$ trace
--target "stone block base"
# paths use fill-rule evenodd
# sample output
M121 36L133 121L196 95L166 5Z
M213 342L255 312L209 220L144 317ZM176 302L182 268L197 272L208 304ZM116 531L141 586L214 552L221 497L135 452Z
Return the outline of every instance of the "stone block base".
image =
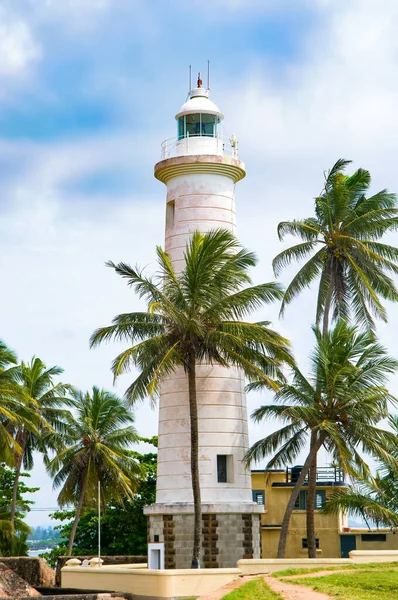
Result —
M261 541L260 518L259 512L230 513L202 512L202 541L201 568L232 568L236 566L238 559L261 558ZM148 542L165 542L165 569L189 569L191 565L193 538L194 514L185 512L177 512L173 509L172 514L148 514Z

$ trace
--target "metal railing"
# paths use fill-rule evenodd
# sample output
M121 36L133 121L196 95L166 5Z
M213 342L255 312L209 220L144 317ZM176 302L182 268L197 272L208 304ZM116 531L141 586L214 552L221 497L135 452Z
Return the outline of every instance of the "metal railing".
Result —
M318 484L343 484L345 475L343 470L338 467L320 467L316 469L317 475L316 480ZM302 466L296 466L291 468L286 468L286 483L295 484L301 472ZM306 484L308 483L308 474L303 482Z
M190 150L196 150L197 141L200 137L204 148L207 142L213 147L209 150L213 150L216 154L238 158L238 143L236 138L234 135L229 138L225 136L220 137L203 134L196 134L192 135L188 134L186 136L182 136L165 139L161 145L161 160L173 157L180 156L190 153ZM193 143L190 149L190 143L191 139Z

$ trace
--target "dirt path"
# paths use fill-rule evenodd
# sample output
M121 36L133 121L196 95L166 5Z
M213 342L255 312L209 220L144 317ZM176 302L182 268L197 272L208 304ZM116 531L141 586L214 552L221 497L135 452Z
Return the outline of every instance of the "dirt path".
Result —
M273 591L280 594L284 600L332 600L330 596L322 593L317 592L307 587L300 585L295 585L292 583L286 583L269 576L264 576L264 580Z
M279 580L268 575L263 576L264 580L271 589L281 595L284 600L332 600L328 595L316 592L307 587L300 585L295 585L291 583L286 583ZM224 596L243 585L249 581L261 577L258 575L251 575L242 577L209 594L201 596L196 600L221 600Z

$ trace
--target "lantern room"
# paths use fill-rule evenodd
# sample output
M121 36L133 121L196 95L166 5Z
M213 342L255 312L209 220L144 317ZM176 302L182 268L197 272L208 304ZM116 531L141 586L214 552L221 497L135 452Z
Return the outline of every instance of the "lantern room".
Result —
M188 100L184 103L176 117L177 123L177 143L176 145L177 155L198 154L222 154L223 150L221 126L223 116L216 104L209 99L209 90L201 87L202 80L198 79L198 86L194 89L190 91Z

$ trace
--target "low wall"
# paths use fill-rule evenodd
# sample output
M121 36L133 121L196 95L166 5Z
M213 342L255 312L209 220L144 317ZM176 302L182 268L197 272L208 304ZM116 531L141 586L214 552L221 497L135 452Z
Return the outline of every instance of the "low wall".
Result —
M50 586L54 585L55 574L53 569L50 568L44 560L38 557L1 557L0 561L33 587L40 586Z
M91 589L128 592L134 594L134 600L148 600L156 598L164 600L170 600L190 598L212 592L241 576L241 570L236 568L213 569L155 570L139 569L133 567L127 568L115 568L111 566L103 566L99 568L64 567L61 572L61 586L70 588Z
M371 550L369 551L359 550L349 552L349 555L353 562L357 564L361 564L383 562L398 562L398 550Z
M124 555L110 556L104 555L106 556L101 556L104 565L112 565L138 563L144 563L148 560L146 555ZM61 586L61 570L65 565L67 561L73 558L76 558L82 561L86 559L89 560L96 556L94 552L93 554L72 556L62 556L58 557L55 572L55 585L59 587Z
M244 575L267 573L292 568L311 568L320 567L341 566L353 564L354 561L350 559L344 559L332 558L324 559L320 558L314 559L305 558L299 559L292 559L242 559L238 561L237 565Z

